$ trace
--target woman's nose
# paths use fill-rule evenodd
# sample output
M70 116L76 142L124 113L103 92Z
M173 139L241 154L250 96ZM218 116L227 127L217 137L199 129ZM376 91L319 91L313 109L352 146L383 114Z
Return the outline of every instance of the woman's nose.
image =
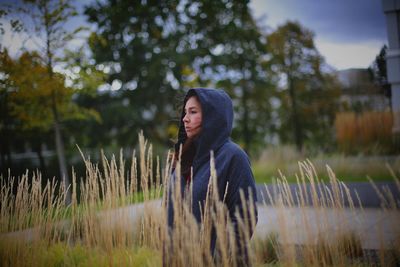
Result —
M186 123L189 121L187 114L183 117L183 122Z

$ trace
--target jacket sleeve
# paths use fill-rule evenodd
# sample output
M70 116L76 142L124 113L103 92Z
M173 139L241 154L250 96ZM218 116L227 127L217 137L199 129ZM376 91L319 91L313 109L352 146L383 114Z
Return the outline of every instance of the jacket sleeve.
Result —
M258 215L256 203L257 200L255 183L249 160L246 154L242 150L240 154L234 155L229 165L228 178L227 177L228 184L228 188L225 200L234 229L237 242L242 241L248 242L252 235L253 235L254 229L258 219ZM248 235L243 235L245 230Z

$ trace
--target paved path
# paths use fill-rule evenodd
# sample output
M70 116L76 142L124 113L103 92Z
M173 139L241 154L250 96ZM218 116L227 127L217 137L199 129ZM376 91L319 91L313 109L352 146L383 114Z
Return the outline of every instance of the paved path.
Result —
M294 244L303 244L316 242L319 234L331 241L334 236L351 232L360 238L363 249L373 249L388 248L397 239L398 243L400 236L400 211L376 209L375 208L357 209L352 210L348 208L340 209L323 209L319 210L311 207L296 208L298 207L286 208L279 208L275 206L258 205L259 219L255 231L255 237L264 238L271 232L278 233L280 242Z
M395 239L400 237L400 210L386 210L373 208L361 209L358 208L354 209L345 208L341 209L317 209L310 207L297 208L299 207L284 208L268 205L264 205L258 204L259 219L255 231L255 237L264 238L271 232L278 233L281 242L285 243L302 244L315 242L319 234L328 238L332 235L351 232L356 234L360 239L364 249L378 249L384 247L389 247ZM146 204L138 204L99 213L103 226L101 227L111 228L117 226L124 227L124 229L132 228L136 225L135 221L142 215L145 208L151 210L157 214L157 209L161 209L161 201L157 200ZM0 238L22 239L26 241L30 241L39 237L37 229L33 228L22 231L4 234L0 235Z
M289 189L293 197L295 206L290 207L280 208L276 206L272 205L267 193L267 188L274 199L278 188L276 185L257 185L259 217L255 235L263 238L271 232L279 233L280 238L282 242L301 244L317 241L318 235L323 235L329 239L329 235L352 232L360 238L362 245L364 249L378 249L384 247L390 247L395 240L400 241L400 190L394 182L381 182L375 183L376 188L370 182L359 182L355 183L344 183L349 190L350 196L354 204L354 209L349 208L349 203L348 199L344 198L344 207L341 209L318 209L314 208L310 205L301 208L296 206L298 202L296 198L296 194L299 190L298 184L290 184ZM382 209L382 203L387 204L383 206L388 208L390 201L390 194L397 204L397 209ZM310 199L311 195L310 185L306 185L306 191ZM317 190L317 194L321 196L321 191ZM326 186L331 190L331 185ZM377 191L384 193L380 195Z

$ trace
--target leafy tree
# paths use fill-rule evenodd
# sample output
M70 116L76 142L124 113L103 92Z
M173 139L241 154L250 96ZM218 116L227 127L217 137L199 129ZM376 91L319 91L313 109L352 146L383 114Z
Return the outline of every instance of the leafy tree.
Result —
M386 57L387 51L387 47L385 44L381 49L379 53L375 58L375 59L372 64L369 68L370 73L371 72L373 79L376 84L380 86L382 94L384 94L391 102L391 87L387 79Z
M328 144L330 140L333 140L332 132L332 126L336 109L336 101L340 92L339 87L333 76L328 73L322 57L316 48L313 40L314 34L296 22L289 21L267 36L267 45L273 56L270 62L272 67L282 79L281 83L285 84L280 90L279 95L281 100L279 134L283 142L294 142L298 150L302 151L305 142L320 145Z
M110 70L110 85L118 85L119 90L113 93L114 101L129 103L119 111L115 110L113 126L118 129L115 138L122 141L121 145L131 144L136 137L133 133L142 127L151 138L166 142L168 135L166 130L176 116L172 116L178 93L184 86L217 86L228 90L234 100L237 119L234 135L242 140L244 148L249 150L250 144L262 139L269 120L268 87L267 78L260 59L265 53L265 45L261 44L262 39L248 8L248 1L182 1L113 1L97 2L88 7L86 11L89 21L96 24L97 29L90 38L90 44L97 64Z
M248 6L248 1L195 1L188 9L187 16L191 22L193 35L201 37L194 41L196 49L197 63L193 64L199 75L210 79L219 87L227 89L234 101L236 119L233 137L238 140L246 151L252 151L264 141L265 133L270 128L271 110L269 102L273 90L273 84L267 71L267 66L263 66L262 58L268 55L262 36L252 16Z
M13 127L12 131L14 136L13 138L8 138L9 143L16 135L23 135L37 154L39 159L42 174L46 176L46 167L41 148L43 142L43 138L47 133L49 129L48 125L50 120L48 110L41 108L47 105L48 90L42 90L42 88L48 88L49 84L49 79L45 79L47 71L46 67L40 64L40 58L35 54L25 53L16 61L9 57L6 49L1 55L1 71L3 74L3 82L7 84L3 91L6 95L7 99L6 111L12 123Z
M165 143L167 139L165 128L171 123L171 117L183 66L186 59L179 47L180 37L185 33L177 9L178 1L106 1L93 3L86 11L89 21L96 24L97 30L91 35L89 42L96 63L99 67L109 71L109 83L112 90L104 95L108 94L113 101L106 105L108 113L104 119L104 124L110 123L107 136L117 141L119 146L131 146L136 140L136 132L143 128L146 135L156 141Z
M42 170L45 170L44 160L41 154L41 146L44 141L43 136L44 138L53 126L54 122L53 106L55 101L58 108L58 113L64 121L80 119L86 119L91 117L98 118L97 112L80 107L72 101L72 97L75 91L72 87L65 87L64 76L58 73L54 73L51 77L48 75L48 68L39 55L35 52L25 52L16 60L11 59L6 52L2 52L1 60L3 66L2 71L6 77L5 79L8 85L8 98L9 112L12 117L18 124L18 130L24 132L24 136L29 140L34 149L37 153L40 161ZM57 88L58 92L55 99L53 97L53 88Z
M82 47L76 51L66 50L64 53L64 57L63 59L66 78L67 84L74 89L73 102L80 107L84 107L90 113L92 120L71 120L65 123L65 132L70 138L70 145L76 152L76 145L78 145L82 148L96 148L105 146L98 140L101 140L104 126L103 119L104 114L101 114L102 109L102 105L97 105L99 98L101 95L98 90L106 81L107 75L102 71L96 68L84 47Z
M63 101L70 98L70 91L65 88L62 84L62 78L54 72L54 66L58 61L63 49L67 46L70 41L77 37L77 34L84 29L82 27L71 31L67 30L66 23L75 17L77 13L71 1L57 0L26 0L20 5L14 5L11 10L11 14L22 14L23 18L20 20L11 19L10 21L15 31L27 33L29 37L37 46L38 56L44 60L46 68L46 73L42 74L48 77L41 82L47 83L47 86L42 87L44 92L41 96L46 106L50 107L49 114L51 114L51 118L47 117L40 121L30 120L31 126L40 126L47 125L51 121L53 127L55 139L55 144L57 152L61 176L67 186L69 182L65 157L64 146L61 130L61 124L64 119L66 102ZM37 111L43 115L39 108Z
M12 167L11 150L11 142L13 134L14 124L10 114L9 99L10 89L11 85L9 79L8 81L6 72L10 65L11 60L9 57L7 51L0 53L0 117L0 162L2 167L1 172L7 172L7 169Z

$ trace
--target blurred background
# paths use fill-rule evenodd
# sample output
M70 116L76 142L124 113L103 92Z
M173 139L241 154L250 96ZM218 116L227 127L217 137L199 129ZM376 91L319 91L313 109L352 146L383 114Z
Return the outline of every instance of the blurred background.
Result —
M318 170L324 170L327 163L341 179L348 181L390 180L392 176L387 166L397 171L400 167L398 134L394 132L391 87L387 80L386 59L388 49L385 16L380 0L330 1L259 0L255 1L233 0L211 1L202 0L138 1L119 0L89 1L2 1L0 10L0 169L2 177L22 175L27 169L40 171L45 178L62 177L67 181L73 169L84 176L84 164L79 149L94 161L99 161L102 151L108 156L122 153L128 163L136 147L141 129L153 145L154 153L164 158L176 139L182 100L187 89L194 87L220 88L228 92L234 103L235 118L232 139L243 147L252 160L257 183L270 182L281 171L293 180L298 160L312 159Z

